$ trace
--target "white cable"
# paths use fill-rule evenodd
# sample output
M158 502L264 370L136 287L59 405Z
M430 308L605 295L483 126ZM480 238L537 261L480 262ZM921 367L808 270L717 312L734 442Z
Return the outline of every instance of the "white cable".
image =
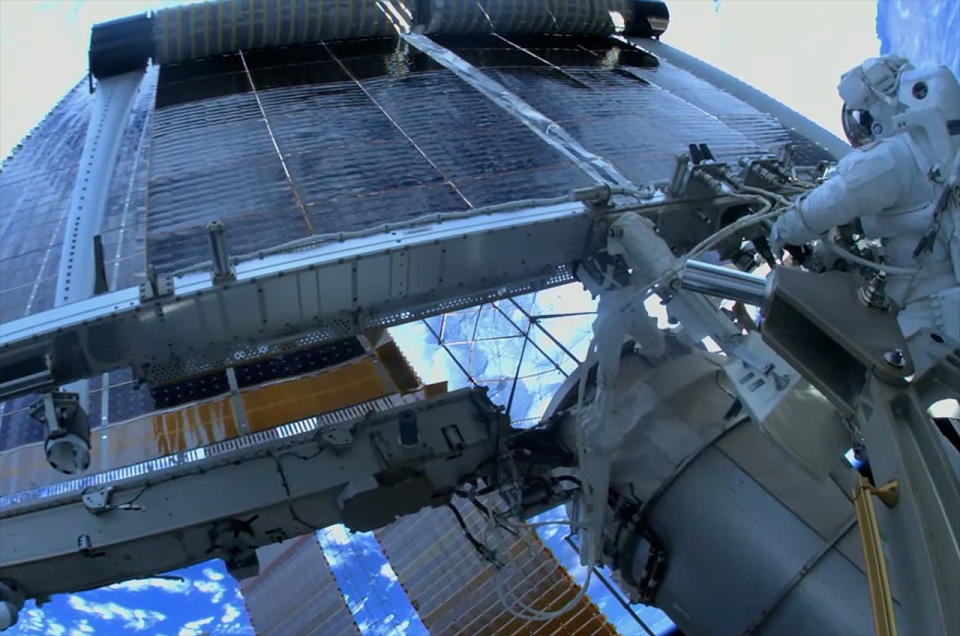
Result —
M529 606L515 596L513 600L520 608L515 607L505 595L505 588L503 583L501 570L496 570L494 577L499 601L509 613L524 620L543 622L552 620L566 614L575 608L585 596L592 579L593 569L588 568L586 577L576 595L562 607L556 610L543 610Z
M919 273L919 269L897 267L873 262L858 256L831 241L826 240L822 241L826 248L842 259L874 270L894 275L914 275ZM783 205L790 205L789 200L779 194L750 186L740 186L739 190L761 196L769 196ZM701 251L705 251L708 247L701 247L710 240L710 247L717 241L708 236L708 240L691 250L685 258L691 258ZM780 210L773 210L768 214L772 216ZM723 229L732 228L735 223ZM762 210L760 214L766 214ZM762 220L762 216L756 220Z
M497 593L498 599L505 609L513 616L526 620L542 622L557 618L567 613L576 607L586 594L592 577L592 568L588 569L586 578L576 595L560 608L553 610L546 610L530 606L503 584L503 567L496 567L494 574L494 582ZM491 529L495 531L497 543L495 551L500 553L502 546L500 531L492 515L489 515L485 530L485 541L488 537ZM555 521L537 522L527 525L533 527L552 525L561 525L575 527L571 520L553 520ZM521 535L521 540L528 544L526 537Z
M743 217L719 230L706 238L688 252L681 260L684 266L686 261L696 256L712 247L717 243L732 234L746 227L771 217L779 215L783 212L783 208L771 209L772 205L767 201L763 199L764 207L760 211Z
M823 240L822 242L826 249L844 260L881 272L893 275L913 276L919 273L920 269L906 268L898 267L884 264L876 263L855 255L842 247L829 240Z
M753 194L764 198L769 197L782 205L790 205L790 201L785 197L775 192L751 186L741 185L737 189L743 192Z

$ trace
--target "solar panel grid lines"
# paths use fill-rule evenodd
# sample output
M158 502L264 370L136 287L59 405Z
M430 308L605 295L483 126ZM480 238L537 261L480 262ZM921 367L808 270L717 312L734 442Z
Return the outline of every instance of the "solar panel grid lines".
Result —
M405 517L377 532L378 539L424 623L434 633L444 634L585 633L616 633L587 598L564 616L545 622L530 622L514 617L502 606L494 585L494 567L482 561L465 538L453 515L446 509L438 508ZM507 567L511 574L506 584L527 603L545 608L559 606L576 594L577 586L567 575L539 539L513 542L509 549L513 557ZM483 537L484 520L468 501L453 500L476 537Z
M342 592L326 561L323 548L319 544L315 535L309 534L281 543L257 549L261 569L257 576L243 580L240 585L247 611L258 634L333 634L360 633Z

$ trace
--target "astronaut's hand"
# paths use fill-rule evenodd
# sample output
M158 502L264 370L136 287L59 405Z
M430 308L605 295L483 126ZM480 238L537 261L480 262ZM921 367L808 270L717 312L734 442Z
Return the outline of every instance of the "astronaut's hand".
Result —
M769 247L775 257L779 259L786 243L782 236L783 230L783 215L776 220L771 229L768 238Z
M768 240L770 249L774 257L782 263L784 250L788 253L796 265L802 265L806 263L810 253L809 248L802 244L798 243L789 239L789 223L792 219L781 216L774 224L769 234Z

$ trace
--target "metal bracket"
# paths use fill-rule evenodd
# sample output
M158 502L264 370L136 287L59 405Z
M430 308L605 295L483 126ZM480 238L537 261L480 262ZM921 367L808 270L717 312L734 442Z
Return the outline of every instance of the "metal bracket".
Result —
M105 512L116 510L133 511L144 510L144 508L134 503L144 489L125 503L117 504L113 503L113 494L115 487L108 485L107 486L89 487L82 492L81 501L88 511L95 515L101 514Z
M319 441L326 447L336 452L341 452L350 448L354 441L354 435L353 426L349 423L338 423L324 426L317 431Z
M885 382L906 386L905 378L915 371L894 312L881 311L865 306L858 298L859 283L855 277L841 272L830 272L820 275L789 268L781 267L776 270L772 289L764 308L764 322L761 330L764 341L805 377L833 403L848 415L855 413L857 400L866 387L868 376L874 373ZM894 350L902 351L902 359L898 365L890 364L884 356Z
M87 510L94 514L99 514L111 509L110 501L112 491L115 489L111 486L102 486L88 489L82 494L82 501Z
M172 277L158 277L157 273L154 266L151 264L146 267L146 280L139 285L139 296L141 301L146 301L156 299L173 295L174 289Z
M212 254L213 270L213 280L214 284L235 280L236 276L235 270L230 260L226 243L225 236L226 227L221 221L217 220L208 224L207 228L209 235Z
M722 369L734 384L737 395L755 421L762 424L801 377L785 363L772 351L763 351L759 354L753 353L752 348L759 347L766 348L755 333L751 333L743 340L744 344L735 346L729 352L728 361Z

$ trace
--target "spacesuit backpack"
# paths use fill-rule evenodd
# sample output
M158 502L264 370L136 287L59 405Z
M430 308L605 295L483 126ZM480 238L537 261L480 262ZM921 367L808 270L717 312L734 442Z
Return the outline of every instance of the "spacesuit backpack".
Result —
M893 54L868 60L843 75L838 90L843 100L842 123L845 134L853 146L859 147L903 132L918 166L929 179L934 194L928 206L919 213L930 220L929 226L914 250L914 258L919 259L932 250L935 241L940 240L947 244L956 285L960 285L960 82L946 66L915 68L904 58Z
M932 248L933 241L939 239L947 243L956 281L960 286L960 84L950 70L942 66L905 71L900 79L898 100L904 111L892 118L895 130L908 132L911 147L921 169L928 175L935 193L930 210L930 226L915 248L914 257L919 258Z

